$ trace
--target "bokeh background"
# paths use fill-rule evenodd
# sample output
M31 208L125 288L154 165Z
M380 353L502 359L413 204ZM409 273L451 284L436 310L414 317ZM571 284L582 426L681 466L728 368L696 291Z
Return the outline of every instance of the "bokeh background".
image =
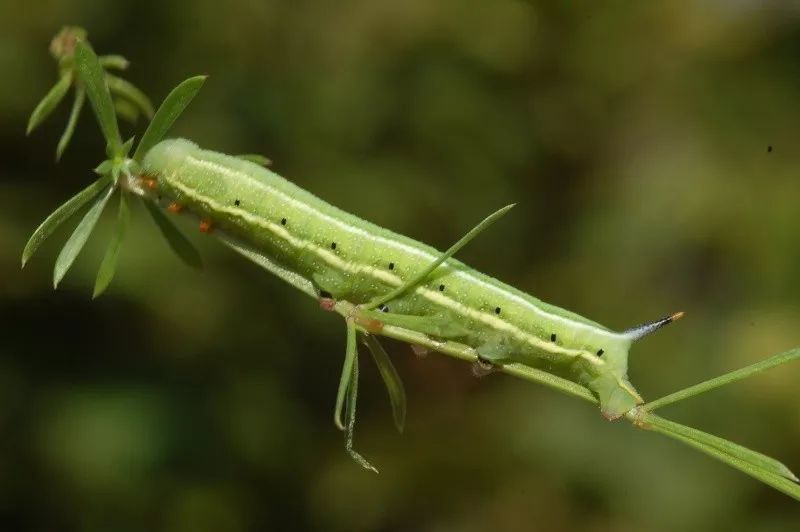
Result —
M0 430L0 520L3 530L231 531L262 530L380 531L587 530L591 531L796 530L800 524L798 503L677 443L601 418L592 406L504 375L475 379L466 365L434 354L419 360L401 343L387 346L406 382L410 410L405 435L396 434L379 376L365 357L356 445L382 472L376 477L349 460L331 418L344 347L343 323L297 292L183 224L206 258L204 273L187 270L169 251L145 213L137 209L117 277L106 295L92 303L90 290L114 218L107 216L59 290L51 290L52 262L71 227L58 232L22 272L19 256L28 235L51 210L87 183L104 150L87 108L65 158L56 166L52 155L67 114L66 104L29 139L23 135L28 114L56 78L47 43L64 23L85 26L98 53L122 53L133 62L126 76L158 102L176 82L203 72L210 80L173 132L219 151L265 153L279 172L341 208L436 246L446 247L484 215L511 201L519 206L460 255L473 266L545 299L620 329L682 309L688 318L635 346L630 376L645 397L651 398L800 344L800 132L800 6L794 1L723 0L630 2L475 0L211 1L1 0L0 5ZM795 364L674 407L664 414L757 448L800 470L800 368Z

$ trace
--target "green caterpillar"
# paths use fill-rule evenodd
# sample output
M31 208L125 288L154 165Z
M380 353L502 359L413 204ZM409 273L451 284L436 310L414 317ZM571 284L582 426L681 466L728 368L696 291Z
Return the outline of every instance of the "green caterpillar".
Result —
M120 205L117 229L99 271L94 294L99 295L110 283L128 221L129 197L141 197L174 250L189 263L197 266L200 257L158 208L158 204L174 213L187 212L199 217L201 231L215 234L227 245L318 301L321 307L345 317L347 336L345 358L334 410L335 425L344 431L347 452L364 467L375 470L353 447L359 368L356 343L360 338L370 350L387 387L397 428L402 430L405 414L405 393L399 375L375 336L385 336L411 343L418 350L433 350L476 364L480 371L497 370L535 382L599 405L603 415L610 420L625 417L637 427L657 431L701 451L799 500L800 490L796 476L781 462L716 436L658 417L652 411L799 358L799 348L646 403L627 379L628 352L634 341L683 316L679 313L618 333L576 314L548 304L477 271L452 258L458 250L511 209L510 204L486 218L444 253L337 209L265 168L263 157L226 155L202 149L185 139L162 140L171 125L199 90L205 78L190 78L174 89L161 105L132 156L128 156L134 141L122 142L102 65L89 46L78 39L74 53L75 77L80 80L106 138L109 158L98 166L99 179L56 210L36 230L23 251L23 266L57 226L94 198L94 202L65 245L55 264L54 284L58 284L82 248L113 193L119 191Z
M412 279L443 254L412 239L374 225L328 204L262 166L238 158L198 148L190 140L164 140L148 152L143 163L144 175L157 181L158 194L202 217L205 228L214 225L246 242L284 268L312 283L318 296L364 305ZM628 349L634 339L670 321L672 317L619 334L576 314L548 304L485 275L453 259L447 260L415 287L381 305L380 323L409 326L408 316L418 320L417 328L437 341L452 340L472 347L480 359L489 363L517 362L536 367L544 367L588 387L598 395L604 416L614 420L644 401L627 380ZM140 185L133 190L154 190Z

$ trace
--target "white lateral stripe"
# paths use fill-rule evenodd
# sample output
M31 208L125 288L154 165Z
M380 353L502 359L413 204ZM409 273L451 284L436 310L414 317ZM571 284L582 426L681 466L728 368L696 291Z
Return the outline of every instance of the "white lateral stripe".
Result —
M315 209L306 203L298 200L246 173L231 169L223 165L195 157L187 154L186 159L193 163L227 175L232 178L239 179L245 178L264 190L297 208L313 215L348 232L386 245L425 259L431 262L435 261L438 257L418 248L394 240L371 234L363 229L351 225L337 218L330 216ZM454 269L448 265L446 261L442 266L450 268L451 273L471 283L479 285L514 301L524 306L540 316L579 329L584 329L603 336L615 338L620 338L625 336L615 332L601 329L585 323L575 321L565 317L549 313L540 308L530 301L490 283L478 278L466 271Z
M374 267L345 260L326 248L294 236L283 226L260 217L243 209L220 204L209 197L198 194L197 191L175 181L173 177L164 175L170 185L198 203L205 204L210 210L238 217L251 224L267 230L286 241L294 248L304 247L314 253L328 264L336 268L356 274L363 273L390 284L398 286L403 282L398 276ZM521 341L547 352L572 357L581 357L596 365L604 365L605 361L584 350L568 349L543 340L537 336L529 333L493 314L478 311L447 296L438 291L419 286L414 291L427 299L463 316L483 323L496 330L506 332Z

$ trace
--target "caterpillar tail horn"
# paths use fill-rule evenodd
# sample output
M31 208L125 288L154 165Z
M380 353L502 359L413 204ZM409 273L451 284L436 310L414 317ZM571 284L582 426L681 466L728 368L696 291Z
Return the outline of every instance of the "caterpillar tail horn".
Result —
M638 326L627 330L623 332L632 342L640 339L673 322L682 318L686 314L683 312L678 312L649 323Z

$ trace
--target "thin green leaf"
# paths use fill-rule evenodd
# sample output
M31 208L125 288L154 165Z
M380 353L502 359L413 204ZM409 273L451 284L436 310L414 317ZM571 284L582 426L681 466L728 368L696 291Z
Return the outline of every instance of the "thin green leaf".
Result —
M126 70L129 65L129 61L124 57L120 55L106 55L102 56L99 56L98 60L101 66L105 69Z
M389 397L395 423L397 430L401 433L403 432L406 413L406 396L403 383L398 373L389 356L377 338L372 335L365 335L364 340L370 351L383 380Z
M196 76L187 79L182 82L171 91L158 109L143 136L134 154L133 159L140 163L148 151L155 145L162 140L172 125L193 99L204 83L206 76Z
M264 156L259 154L240 154L236 156L237 158L251 162L257 164L261 166L267 167L271 165L271 160Z
M135 137L131 137L123 143L122 148L121 147L123 155L127 155L130 151L132 147L135 140Z
M106 83L104 71L91 47L84 41L78 41L75 50L75 67L86 91L89 100L96 116L109 150L114 156L119 156L122 142L110 93Z
M244 243L239 240L224 233L220 232L217 237L222 243L251 261L313 298L317 300L318 296L313 284L306 278L294 271L284 268L262 252Z
M130 223L130 213L128 205L126 193L120 190L120 203L118 213L117 222L114 232L99 269L94 288L93 299L96 298L104 292L110 283L114 276L121 248Z
M340 430L345 430L345 425L342 420L342 415L344 408L346 395L351 384L353 368L354 362L357 356L356 335L356 330L354 322L348 319L346 322L347 326L346 352L339 384L337 394L334 415L334 422L336 427Z
M668 420L654 414L646 414L643 420L646 425L683 436L713 448L770 473L795 481L799 480L792 471L782 463L768 456L712 434Z
M677 402L712 390L731 383L739 381L779 365L796 360L800 360L800 347L775 355L764 360L692 386L683 389L646 404L643 408L649 412Z
M110 174L114 166L113 161L109 160L104 160L93 170L96 174L105 176Z
M490 226L509 211L516 204L510 204L496 211L484 219L423 270L416 275L399 286L386 294L378 297L363 306L367 309L373 309L399 296L423 282L434 270L451 257L478 235Z
M76 91L75 96L66 127L58 143L56 153L56 161L60 160L73 135L77 122L79 116L85 101L85 91L81 88L77 88Z
M134 103L145 115L149 119L153 118L154 110L152 104L148 97L139 89L129 82L119 77L110 74L106 74L106 81L111 92L120 96Z
M149 201L145 201L144 203L148 211L172 250L173 250L184 263L193 268L198 269L202 269L202 260L199 253L192 243L180 232L164 214L160 211L158 207Z
M349 386L347 391L346 408L345 449L352 459L357 462L360 466L377 474L378 470L373 466L360 454L355 450L353 445L357 403L359 372L357 355L353 360L352 372Z
M68 70L49 91L37 105L33 111L29 119L25 135L29 134L49 116L62 100L66 94L72 82L72 75Z
M460 336L470 332L468 328L463 324L455 322L448 316L443 314L439 315L414 315L402 314L393 312L389 313L373 310L368 310L360 309L359 312L363 316L371 318L383 323L418 331L432 336L445 337Z
M44 241L66 220L101 192L103 188L108 182L107 178L101 177L89 186L82 190L59 207L54 211L38 226L29 239L22 253L21 264L23 268Z
M733 456L719 449L688 437L660 427L653 427L655 431L682 442L702 452L727 464L762 482L795 499L800 501L800 485L786 478L754 465L735 456Z
M83 218L65 244L58 256L55 263L53 280L54 288L56 288L73 263L78 254L82 249L95 226L115 187L109 186L106 190L96 201Z
M139 115L139 109L133 104L126 100L119 99L115 99L114 102L115 111L118 116L130 123L134 124L138 121Z

